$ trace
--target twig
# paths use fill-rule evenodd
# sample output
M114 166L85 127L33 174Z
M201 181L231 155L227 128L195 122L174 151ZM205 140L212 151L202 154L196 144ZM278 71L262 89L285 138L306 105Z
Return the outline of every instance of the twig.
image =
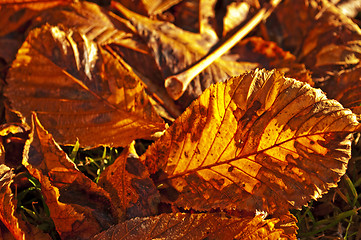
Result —
M201 72L211 64L235 45L262 21L266 19L271 14L274 9L282 0L271 0L270 4L268 4L259 10L259 12L247 23L239 30L220 46L215 50L208 55L207 55L199 62L188 69L182 72L175 75L169 76L165 81L165 86L169 94L175 101L181 97L191 81Z

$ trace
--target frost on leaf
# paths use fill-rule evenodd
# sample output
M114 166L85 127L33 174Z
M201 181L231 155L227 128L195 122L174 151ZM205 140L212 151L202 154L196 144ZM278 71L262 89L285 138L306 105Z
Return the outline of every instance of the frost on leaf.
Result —
M350 135L358 125L355 115L336 101L327 99L323 92L297 80L286 78L278 71L257 70L232 78L226 82L211 86L183 113L157 142L141 157L149 169L157 186L162 186L161 193L163 200L185 208L204 210L215 208L225 209L235 207L242 209L262 210L271 213L277 211L286 211L292 207L300 207L312 198L317 199L331 187L335 187L340 178L345 172L351 149Z

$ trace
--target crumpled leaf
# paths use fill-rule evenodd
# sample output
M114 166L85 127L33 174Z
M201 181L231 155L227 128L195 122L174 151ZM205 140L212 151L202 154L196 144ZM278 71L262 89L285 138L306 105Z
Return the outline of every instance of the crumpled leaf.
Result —
M118 9L129 19L136 28L138 32L147 43L152 52L153 56L156 61L158 66L162 72L163 80L167 77L185 70L206 55L215 42L216 39L205 38L201 35L185 31L168 22L159 21L150 19L137 14L130 11L118 4ZM221 82L233 75L241 74L248 70L253 69L259 65L252 63L241 63L229 60L220 59L218 59L196 77L192 80L183 96L177 102L181 107L185 108L207 88L212 84L217 82ZM136 70L138 63L128 62Z
M46 25L39 29L34 29L30 34L20 50L9 72L7 79L7 85L4 93L10 101L12 108L20 112L30 121L30 115L32 111L37 112L39 118L44 125L53 135L60 144L70 144L79 139L81 146L92 146L104 144L119 146L124 146L130 143L135 137L142 138L149 138L156 132L164 129L164 124L161 118L156 114L151 105L142 85L137 77L127 66L120 57L114 56L101 47L90 41L83 35L74 31Z
M179 213L172 213L168 214L162 214L158 216L145 218L137 218L118 224L99 234L93 238L93 240L108 239L112 240L119 239L188 239L196 240L197 239L226 239L296 239L295 235L283 235L283 230L275 227L275 224L280 220L275 218L264 220L262 213L254 217L238 218L218 214L204 213L199 214Z
M337 182L345 172L351 149L351 133L359 126L355 116L350 110L343 108L336 100L328 100L321 90L312 88L307 84L285 77L277 71L256 70L237 77L233 77L225 83L215 85L206 90L173 124L158 141L154 143L142 157L151 174L155 174L154 180L157 186L164 186L161 194L164 200L177 206L199 210L209 210L213 208L225 209L230 208L261 210L271 213L278 211L286 211L292 207L299 208L312 198L317 199L331 187L335 187Z
M295 1L287 1L279 7L276 11L279 24L275 24L275 26L280 26L284 35L282 46L294 49L297 54L298 59L304 63L308 69L313 72L312 76L317 85L327 92L329 98L334 98L346 107L350 108L356 113L360 115L361 113L359 106L361 102L359 96L361 85L360 81L361 53L361 30L357 24L340 12L340 10L328 1L312 1L306 2L302 0ZM296 10L299 14L293 14Z
M116 159L114 163L106 168L101 174L99 178L98 184L110 194L112 202L118 209L118 214L123 218L144 217L154 215L158 213L158 207L160 196L150 177L148 172L144 165L141 163L133 145L124 149L121 155Z
M291 77L304 82L309 83L312 87L314 84L311 78L311 74L306 68L304 64L297 63L296 58L294 55L287 51L285 51L281 48L277 46L276 42L266 41L261 38L257 37L250 37L239 42L236 46L232 48L228 56L233 58L236 61L247 61L257 63L263 68L270 69L276 68L280 71L284 72L286 77Z
M11 169L4 164L0 164L0 220L11 234L14 238L11 238L5 229L1 229L0 235L1 239L29 239L50 240L51 238L48 234L44 233L39 229L23 220L16 211L16 206L17 204L11 186L13 184L15 175ZM0 154L3 155L3 153Z
M50 211L50 216L54 222L57 231L62 239L88 239L92 236L109 227L117 222L116 214L108 194L78 170L74 164L61 149L48 132L44 129L35 115L33 115L32 121L32 132L25 146L23 164L28 170L30 174L39 180L44 199Z
M54 8L43 12L39 15L33 23L32 28L41 26L47 24L55 26L61 24L66 27L86 36L89 41L93 41L101 45L104 45L112 43L116 43L140 51L148 51L143 49L144 47L138 39L134 39L135 37L133 33L132 25L113 14L112 15L105 9L96 4L88 2L77 2L66 6Z

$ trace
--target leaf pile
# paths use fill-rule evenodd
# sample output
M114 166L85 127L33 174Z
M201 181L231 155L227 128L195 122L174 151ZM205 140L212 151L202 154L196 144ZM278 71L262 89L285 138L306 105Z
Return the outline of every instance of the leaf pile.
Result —
M328 1L284 1L274 11L267 22L260 25L249 36L211 64L191 81L181 98L174 100L166 92L165 79L194 65L228 38L261 7L258 1L208 1L111 1L98 4L82 1L21 1L5 0L1 4L0 34L0 63L3 123L0 127L0 239L179 239L296 239L298 221L290 212L318 199L337 184L346 171L352 148L353 134L359 132L360 97L360 27ZM87 150L100 146L123 147L121 154L92 181L73 161L79 146ZM147 150L139 151L133 142L140 139L154 142ZM62 149L74 145L73 156L69 157ZM46 218L46 224L38 220Z

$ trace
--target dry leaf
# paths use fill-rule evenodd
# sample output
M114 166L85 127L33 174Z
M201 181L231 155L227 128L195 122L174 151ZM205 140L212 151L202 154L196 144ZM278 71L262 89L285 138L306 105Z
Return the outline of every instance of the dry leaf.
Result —
M311 78L311 74L306 68L304 64L297 63L295 56L289 52L285 51L281 48L277 46L276 42L266 41L261 38L257 37L250 37L241 41L232 49L228 55L228 57L232 57L236 61L247 61L257 63L263 68L270 69L276 68L280 71L284 72L286 77L291 77L304 82L309 83L312 87L314 84Z
M4 92L10 101L12 108L20 112L30 121L30 115L32 111L37 112L39 118L47 129L51 132L56 140L62 144L72 144L79 138L81 146L93 146L103 144L122 146L129 144L135 138L149 138L156 132L164 129L164 124L154 111L144 90L136 75L132 72L120 58L112 55L101 47L90 41L83 35L71 30L63 30L58 27L52 27L47 25L39 29L34 29L30 34L20 50L9 72L7 79L8 84Z
M121 155L116 159L114 163L106 168L101 174L99 178L98 185L109 192L113 203L118 209L118 214L122 217L130 218L139 217L144 217L154 215L158 213L158 206L160 197L158 192L152 181L149 177L149 173L145 167L140 161L133 146L131 146L124 149Z
M7 26L0 28L0 37L17 30L22 27L29 21L38 15L40 11L53 7L61 5L71 4L72 0L52 0L46 1L38 0L32 1L34 0L2 0L0 3L0 26Z
M4 164L9 167L16 168L21 164L22 158L22 153L25 142L28 137L29 131L29 127L25 125L21 124L4 124L0 126L0 164Z
M81 34L85 35L88 40L96 42L97 44L104 45L111 43L116 43L123 46L141 51L147 51L139 40L134 37L132 26L129 22L125 21L113 14L111 14L103 8L93 3L85 2L78 2L73 4L48 10L39 15L33 23L32 28L39 27L46 24L56 26L60 24Z
M327 99L321 91L301 82L285 77L278 71L255 70L244 75L232 78L225 83L212 86L181 115L166 132L142 157L151 174L155 174L154 180L157 186L164 186L161 194L165 201L170 202L178 206L200 210L208 210L215 208L225 209L235 207L242 209L264 210L270 213L277 211L286 211L292 207L300 207L312 198L317 199L331 187L335 187L337 182L345 172L351 149L350 133L354 132L358 125L355 115L349 110L345 109L336 101Z
M163 214L158 216L145 218L138 218L132 219L114 226L106 231L99 234L93 238L93 240L108 239L112 240L121 239L190 239L194 240L199 239L212 239L216 240L225 239L275 239L296 239L295 235L283 235L283 229L275 228L275 224L280 220L275 218L267 220L263 219L264 215L262 213L254 217L242 218L238 218L216 214L203 213L201 214L177 213Z
M146 16L150 16L159 14L173 6L182 1L183 0L134 0L130 1L126 0L117 0L115 1L120 3L129 9L133 11Z
M57 231L62 239L88 239L92 236L109 227L117 222L116 214L108 194L77 169L74 163L70 161L65 152L64 153L52 137L41 125L38 119L33 115L32 133L30 134L30 138L26 143L25 147L23 164L28 170L31 175L38 179L42 187L42 193L46 203L50 211L50 216L54 222Z
M1 229L0 237L4 237L0 239L16 239L20 240L25 239L29 239L50 240L51 238L48 234L44 233L39 229L29 223L24 221L19 215L16 211L17 202L16 201L11 186L13 184L15 175L11 169L7 166L1 163L0 168L0 219L1 221L14 238L11 238L5 229Z
M197 34L185 31L167 22L152 20L132 12L123 7L118 5L118 9L130 20L137 29L138 33L144 38L152 52L153 56L162 72L163 79L176 73L183 71L205 56L207 52L214 45L214 40L209 39ZM220 59L218 59L195 78L188 87L184 95L176 102L184 108L185 108L207 88L213 83L224 81L230 76L243 73L248 70L255 68L258 64L242 63ZM136 64L129 63L133 67L137 70Z
M327 92L329 98L334 98L346 107L350 108L357 114L361 115L359 95L361 87L360 77L361 55L361 30L351 19L342 14L338 8L333 5L328 1L312 1L306 2L302 0L288 1L281 5L277 11L278 25L283 31L283 46L294 49L299 60L305 63L306 67L313 72L312 76L317 86L320 86L323 90ZM296 10L299 14L293 14Z

